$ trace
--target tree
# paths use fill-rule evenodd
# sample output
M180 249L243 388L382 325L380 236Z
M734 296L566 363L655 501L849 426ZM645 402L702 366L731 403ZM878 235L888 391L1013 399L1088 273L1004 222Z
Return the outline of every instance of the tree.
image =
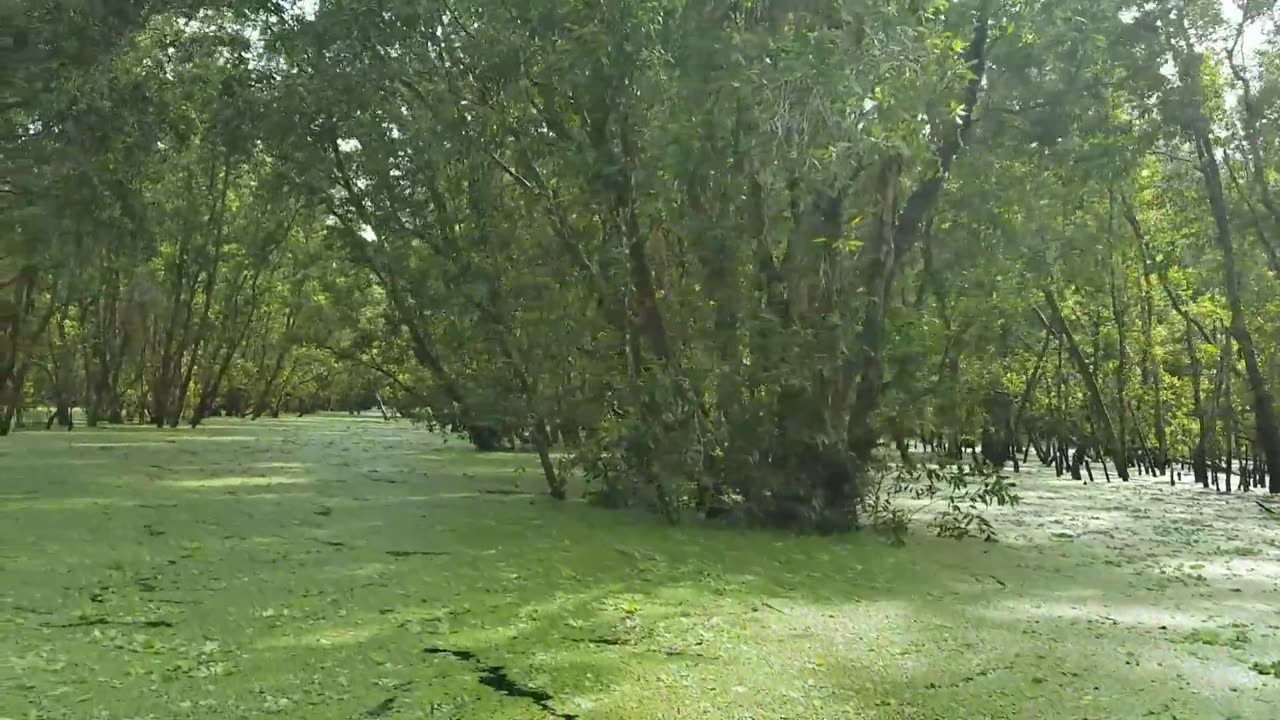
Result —
M779 526L831 532L853 527L883 469L885 439L909 467L924 445L947 461L1021 466L1032 451L1063 474L1125 480L1187 458L1203 483L1245 456L1246 488L1266 478L1280 491L1280 445L1271 390L1279 374L1280 333L1261 320L1279 307L1273 168L1276 54L1242 50L1243 28L1273 12L1273 3L1246 3L1239 23L1226 24L1212 1L779 3L429 1L375 8L365 0L329 0L309 15L238 2L196 11L179 4L138 8L76 77L5 116L26 156L51 169L76 157L84 172L43 172L18 195L23 260L6 271L4 403L16 408L30 391L82 401L91 423L145 416L156 425L198 424L215 412L254 415L378 406L465 436L481 451L532 446L553 496L563 497L576 474L603 504L648 506L675 520L689 507Z

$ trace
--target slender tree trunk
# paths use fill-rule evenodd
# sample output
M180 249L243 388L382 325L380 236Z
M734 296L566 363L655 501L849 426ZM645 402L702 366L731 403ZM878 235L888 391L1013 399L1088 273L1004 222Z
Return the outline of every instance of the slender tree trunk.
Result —
M4 382L0 382L0 437L7 436L13 427L15 420L21 413L24 402L24 391L26 379L26 369L24 364L14 368L10 368L7 375L8 388ZM4 374L4 368L0 368L0 374Z
M1278 425L1274 400L1261 366L1257 349L1247 323L1228 207L1222 182L1220 165L1201 96L1184 125L1195 141L1201 171L1215 228L1214 239L1223 257L1224 288L1230 313L1230 331L1244 360L1246 375L1250 389L1259 443L1266 458L1271 493L1280 493L1280 429ZM1201 55L1189 52L1180 59L1181 78L1195 91L1202 92L1199 74Z
M1064 346L1060 337L1057 344L1056 377L1056 391L1053 411L1054 417L1054 439L1057 450L1055 454L1055 468L1056 476L1061 477L1066 470L1066 420L1065 399ZM1049 328L1048 323L1045 328Z
M288 360L291 348L285 343L277 354L270 371L261 386L254 402L251 414L252 419L256 419L270 411L275 388L280 379L286 363Z
M1045 324L1053 329L1062 340L1068 355L1080 376L1086 392L1086 398L1092 415L1095 416L1100 427L1103 441L1110 449L1114 457L1123 457L1124 450L1115 431L1093 369L1084 356L1052 290L1044 288L1042 292L1051 315ZM1128 481L1128 472L1124 462L1120 460L1117 464L1117 472L1123 480Z
M1131 402L1128 407L1128 412L1133 422L1134 435L1137 441L1142 454L1146 459L1145 463L1141 458L1138 459L1137 466L1140 472L1145 472L1149 475L1154 476L1158 475L1152 459L1152 451L1140 423L1139 417ZM1145 464L1145 470L1142 468Z
M1202 378L1203 372L1190 321L1186 321L1184 337L1189 362L1192 385L1193 412L1196 419L1197 432L1191 458L1193 473L1196 481L1206 488L1210 485L1207 464L1208 429L1202 391Z
M1015 434L1020 431L1022 418L1039 382L1047 353L1054 336L1052 332L1046 329L1045 336L1035 362L1017 402L1013 420Z
M1152 296L1150 274L1146 269L1147 265L1144 252L1144 271L1142 275L1143 366L1145 375L1153 396L1153 422L1156 444L1156 456L1152 459L1153 467L1161 473L1166 472L1168 461L1168 445L1163 384L1163 368L1153 340L1154 312L1154 300Z
M1234 403L1231 387L1231 371L1225 373L1224 386L1225 418L1226 431L1225 436L1225 493L1232 493L1232 483L1231 479L1235 449L1235 435L1236 423ZM1230 342L1225 344L1229 362L1230 354ZM1243 488L1243 479L1241 483Z
M39 315L35 315L40 290L40 272L32 265L21 269L16 276L5 283L12 287L13 303L16 311L5 325L0 325L0 337L4 342L0 345L4 350L0 357L0 430L7 434L24 403L25 382L28 366L28 346L33 346L46 331L57 307L54 299L57 295L57 288L51 282L46 291L49 298L48 306Z
M1115 441L1118 454L1114 459L1120 476L1123 480L1128 480L1128 468L1130 464L1126 406L1127 376L1129 368L1126 334L1127 328L1126 309L1123 305L1120 296L1121 291L1116 280L1113 262L1109 275L1109 286L1112 314L1118 341L1118 352L1114 382L1117 408L1115 429L1116 435Z

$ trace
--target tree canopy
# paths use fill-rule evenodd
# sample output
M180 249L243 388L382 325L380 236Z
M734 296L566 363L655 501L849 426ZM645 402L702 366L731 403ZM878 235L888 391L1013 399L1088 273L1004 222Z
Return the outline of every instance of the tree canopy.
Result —
M1075 475L1099 460L1121 479L1186 461L1201 484L1280 492L1280 426L1273 389L1280 380L1280 134L1280 60L1274 0L679 0L464 0L268 2L64 2L21 6L0 28L0 150L0 434L18 424L24 408L51 407L50 422L69 426L78 405L89 423L197 424L214 413L253 415L378 407L465 436L483 452L518 444L536 450L551 495L564 498L569 477L583 477L600 503L650 507L674 519L684 507L723 508L765 525L832 531L853 527L871 500L888 443L908 466L918 445L956 459L970 448L988 467L1037 458Z

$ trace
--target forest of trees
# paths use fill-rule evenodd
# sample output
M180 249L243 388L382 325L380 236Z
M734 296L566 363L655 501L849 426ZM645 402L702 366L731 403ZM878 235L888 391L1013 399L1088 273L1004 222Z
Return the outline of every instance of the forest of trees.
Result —
M588 478L602 503L649 506L673 517L681 506L730 505L767 524L834 530L855 525L877 462L924 446L946 457L977 453L989 463L1040 461L1077 476L1090 460L1121 480L1184 463L1194 481L1226 491L1280 490L1280 189L1280 46L1271 32L1276 0L327 0L301 4L267 0L49 0L0 11L0 435L28 425L71 425L73 408L89 423L197 424L214 413L248 416L379 408L461 433L483 451L518 443L536 450L551 495L564 498L571 473Z

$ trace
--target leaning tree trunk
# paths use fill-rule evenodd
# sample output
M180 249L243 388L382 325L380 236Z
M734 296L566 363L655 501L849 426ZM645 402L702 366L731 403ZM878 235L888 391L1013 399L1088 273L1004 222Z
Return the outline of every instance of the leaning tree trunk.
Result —
M1262 369L1254 339L1247 323L1228 207L1222 182L1220 166L1210 129L1210 122L1204 110L1203 97L1196 97L1184 123L1184 129L1189 132L1195 142L1200 169L1214 222L1214 239L1223 257L1224 288L1230 315L1230 332L1243 359L1252 400L1258 440L1266 460L1270 493L1280 493L1280 426L1277 421L1274 398ZM1191 91L1202 95L1200 77L1201 55L1188 51L1180 61L1180 75Z
M1223 256L1224 283L1230 314L1230 332L1244 360L1246 376L1251 392L1258 439L1266 459L1270 493L1280 493L1280 427L1277 422L1274 399L1262 370L1257 349L1245 319L1239 271L1237 267L1227 208L1211 140L1206 133L1199 140L1203 172L1216 227L1215 239Z
M1022 419L1040 381L1047 353L1054 336L1052 332L1046 330L1045 336L1032 369L1014 408L1012 422L1012 430L1016 439L1021 431ZM1045 456L1037 446L1037 455L1043 459ZM1035 445L1031 438L1031 433L1028 433L1028 443Z
M1051 289L1043 288L1042 293L1050 313L1047 325L1053 328L1062 340L1068 355L1080 376L1085 389L1090 411L1100 427L1103 441L1108 447L1116 463L1118 473L1123 481L1129 480L1127 464L1123 461L1124 448L1117 436L1095 375L1094 369L1087 361L1064 315L1055 295Z
M252 405L251 418L255 420L270 411L273 406L273 399L277 384L280 380L290 353L290 349L286 344L276 356L270 371L261 385Z

